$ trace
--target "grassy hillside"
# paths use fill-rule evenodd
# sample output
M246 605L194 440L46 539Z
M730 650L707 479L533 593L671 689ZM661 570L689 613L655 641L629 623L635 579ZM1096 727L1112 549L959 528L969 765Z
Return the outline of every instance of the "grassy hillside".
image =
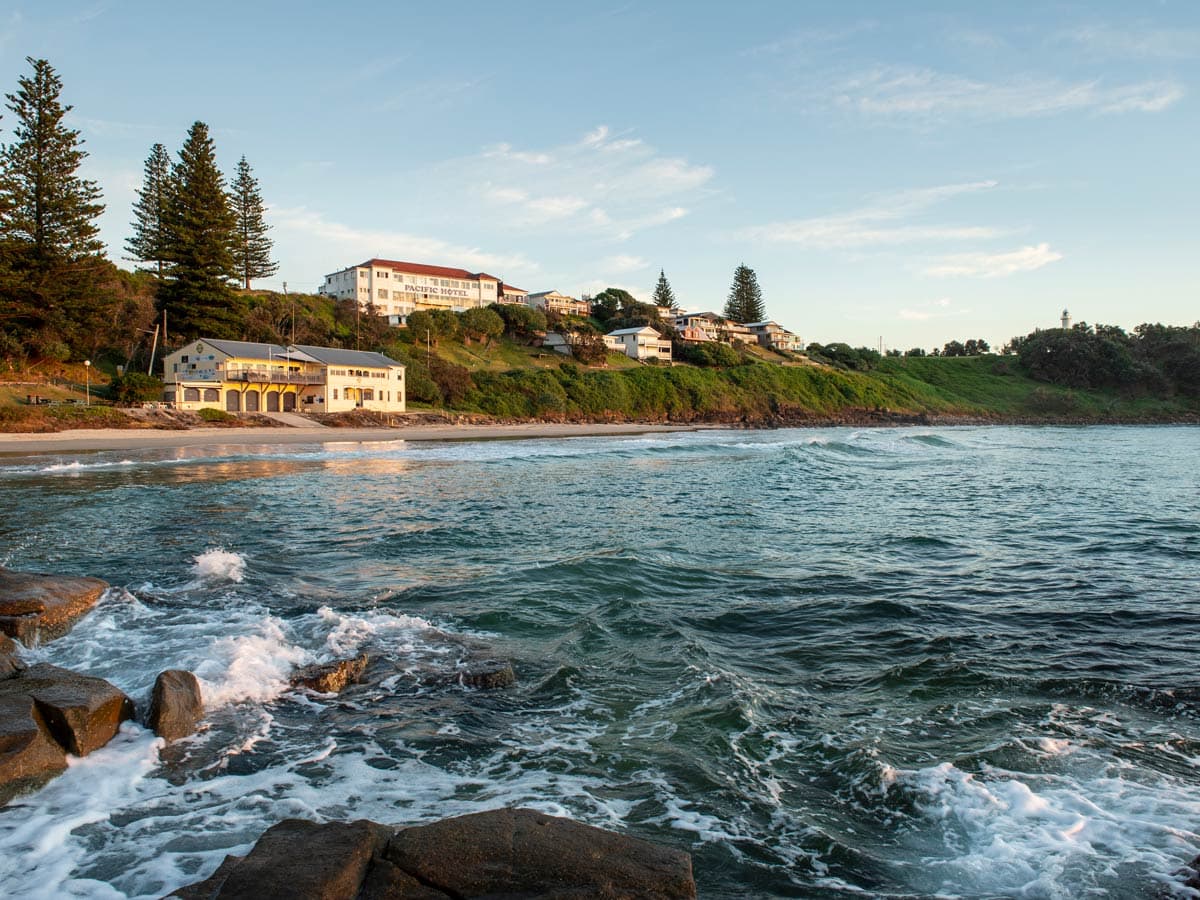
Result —
M1012 357L928 358L885 359L867 373L813 365L788 365L748 356L743 364L726 368L642 366L615 354L607 369L588 368L549 353L500 341L489 348L443 345L435 355L463 367L470 380L453 400L432 405L505 417L586 420L632 419L769 423L833 420L902 419L906 417L969 418L998 421L1163 421L1197 416L1196 403L1177 399L1132 396L1112 391L1069 390L1025 377Z

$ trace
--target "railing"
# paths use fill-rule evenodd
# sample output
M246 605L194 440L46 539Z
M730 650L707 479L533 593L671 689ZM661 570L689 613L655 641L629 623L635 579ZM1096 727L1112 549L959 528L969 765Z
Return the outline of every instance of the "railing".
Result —
M226 380L253 383L292 384L323 384L325 380L324 374L300 373L245 369L233 370L226 370L225 376Z

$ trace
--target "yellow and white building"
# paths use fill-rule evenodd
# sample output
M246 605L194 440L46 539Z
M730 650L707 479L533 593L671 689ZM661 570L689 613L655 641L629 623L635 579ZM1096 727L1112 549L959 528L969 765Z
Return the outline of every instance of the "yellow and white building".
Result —
M337 412L363 409L381 412L404 412L406 407L405 366L379 353L300 345L285 346L273 344L203 339L192 342L164 358L164 402L177 409L194 410L212 408L235 412Z
M380 259L371 259L361 264L327 275L318 293L338 299L356 300L362 310L372 306L393 325L405 325L408 315L417 310L445 309L457 312L489 305L503 300L502 281L486 273L472 273L462 269ZM507 288L513 294L526 294L519 289Z

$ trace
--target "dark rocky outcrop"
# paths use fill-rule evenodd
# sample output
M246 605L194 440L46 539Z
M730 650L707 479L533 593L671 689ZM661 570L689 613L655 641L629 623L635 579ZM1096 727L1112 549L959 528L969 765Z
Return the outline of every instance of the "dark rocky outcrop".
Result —
M507 687L516 683L516 677L511 663L501 660L484 660L482 661L473 661L456 673L454 680L462 685L485 690Z
M122 692L104 679L79 674L44 663L29 667L16 677L0 684L0 691L24 694L32 697L56 741L67 751L78 756L85 756L108 743L117 732L121 722L134 717L133 702Z
M121 722L134 716L133 704L126 695L103 679L81 675L47 664L36 664L0 681L0 802L5 802L16 794L38 786L66 768L65 753L84 756L104 745L116 734Z
M33 698L26 694L0 694L0 804L7 803L12 797L38 788L64 770L67 766L65 751L54 739Z
M359 682L369 662L369 656L364 653L357 657L308 666L298 670L292 676L290 682L293 687L304 688L320 693L339 693L349 684Z
M26 667L19 657L17 646L6 634L0 632L0 680L13 676Z
M696 897L689 854L526 809L500 809L397 830L369 822L319 824L290 819L269 829L246 858L228 857L214 876L171 895L189 900L313 897L370 900L440 900L490 897L554 900L594 898L642 898L664 900Z
M1197 856L1182 870L1177 874L1187 876L1183 882L1184 886L1200 891L1200 856Z
M197 724L203 716L204 711L199 682L193 673L182 670L167 670L159 674L154 685L146 724L158 735L169 741L177 740L195 732Z
M59 637L66 633L78 619L93 607L108 587L107 583L95 578L21 573L0 567L0 631L29 646Z

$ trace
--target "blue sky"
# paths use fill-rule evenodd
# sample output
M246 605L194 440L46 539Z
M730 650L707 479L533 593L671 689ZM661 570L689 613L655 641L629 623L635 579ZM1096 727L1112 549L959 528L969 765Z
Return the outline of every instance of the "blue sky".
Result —
M526 289L589 293L615 284L647 299L661 267L686 308L721 308L739 262L755 268L770 315L808 340L909 348L980 336L994 343L1056 323L1063 306L1078 320L1133 326L1145 320L1188 325L1200 318L1198 298L1200 179L1200 3L793 3L789 2L347 4L71 2L9 0L0 5L0 90L13 91L30 55L55 65L108 205L101 227L114 259L120 259L144 160L155 141L176 152L193 120L208 122L227 174L244 153L262 184L282 272L261 286L315 291L326 273L377 256L484 270Z

